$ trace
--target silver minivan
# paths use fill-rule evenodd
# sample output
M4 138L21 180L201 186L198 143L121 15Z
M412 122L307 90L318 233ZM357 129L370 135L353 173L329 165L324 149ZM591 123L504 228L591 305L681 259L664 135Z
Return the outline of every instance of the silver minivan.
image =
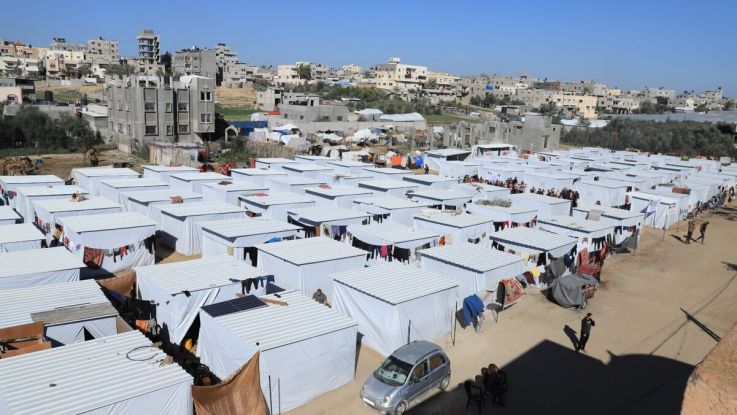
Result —
M420 403L426 397L437 388L443 391L447 389L450 383L450 361L440 346L428 341L414 341L393 352L369 378L364 382L360 395L365 405L383 414L400 415L410 408Z

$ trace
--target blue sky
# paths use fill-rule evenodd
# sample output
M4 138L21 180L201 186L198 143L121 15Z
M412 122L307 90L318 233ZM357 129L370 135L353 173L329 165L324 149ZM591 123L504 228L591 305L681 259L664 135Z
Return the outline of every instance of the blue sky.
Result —
M48 46L54 36L78 42L101 36L119 41L123 55L135 55L135 36L141 28L153 28L161 37L162 49L171 51L195 45L208 47L224 41L239 53L241 60L254 64L276 64L305 60L330 64L356 63L365 67L384 62L391 56L400 56L403 62L428 65L431 69L465 75L488 73L535 76L568 81L594 79L625 89L662 86L680 91L710 89L722 86L728 96L737 96L737 32L734 28L737 5L735 0L622 0L616 1L557 0L517 2L503 1L414 1L410 0L336 1L205 1L181 0L177 1L135 0L72 3L53 0L38 0L32 4L16 1L4 3L3 12L7 17L0 31L0 38L21 40L38 46Z

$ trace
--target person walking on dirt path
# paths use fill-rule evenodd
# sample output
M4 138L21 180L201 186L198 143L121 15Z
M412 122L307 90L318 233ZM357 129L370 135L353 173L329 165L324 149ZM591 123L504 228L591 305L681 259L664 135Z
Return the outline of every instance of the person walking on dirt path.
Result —
M688 226L686 238L686 244L690 244L691 239L692 241L693 232L694 234L696 224L695 223L695 219L691 219L688 223Z
M705 234L708 224L709 226L709 221L705 222L700 225L700 235L698 239L699 240L700 240L703 245L704 243L705 238Z
M576 348L576 352L581 351L586 352L585 347L588 341L592 327L595 326L595 322L592 318L592 313L587 313L586 317L581 320L581 331L579 340Z

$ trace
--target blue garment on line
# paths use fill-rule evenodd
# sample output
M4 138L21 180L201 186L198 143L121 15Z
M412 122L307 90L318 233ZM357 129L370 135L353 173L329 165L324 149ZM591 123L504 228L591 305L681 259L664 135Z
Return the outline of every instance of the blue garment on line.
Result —
M484 305L482 300L478 296L474 294L465 298L463 301L463 309L462 309L464 320L464 325L469 325L477 315L478 316L484 309Z

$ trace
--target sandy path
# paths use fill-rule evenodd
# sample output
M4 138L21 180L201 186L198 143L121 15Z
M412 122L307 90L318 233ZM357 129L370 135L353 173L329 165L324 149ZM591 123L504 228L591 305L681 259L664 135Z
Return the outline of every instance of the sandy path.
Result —
M737 252L734 247L737 209L727 208L707 219L711 222L705 245L697 244L686 245L673 237L675 230L666 233L648 228L636 254L617 255L608 260L604 269L602 286L585 311L565 310L547 300L534 289L529 289L522 301L502 313L498 323L488 320L481 335L458 328L455 347L447 339L439 342L451 357L453 372L451 391L436 395L410 412L414 414L448 414L465 413L466 395L456 386L466 379L473 379L490 361L506 367L510 378L510 391L505 408L486 407L482 413L528 414L543 411L550 414L565 413L642 413L679 414L685 382L692 369L715 345L716 341L686 317L683 309L718 335L724 335L737 321L737 272L724 263L737 263ZM358 396L360 385L382 359L379 355L365 347L361 351L355 380L341 389L326 394L289 414L372 414L371 410L363 406ZM588 354L573 354L571 341L564 331L565 324L578 332L581 319L586 312L592 312L597 323L587 347ZM479 413L473 404L467 413Z

